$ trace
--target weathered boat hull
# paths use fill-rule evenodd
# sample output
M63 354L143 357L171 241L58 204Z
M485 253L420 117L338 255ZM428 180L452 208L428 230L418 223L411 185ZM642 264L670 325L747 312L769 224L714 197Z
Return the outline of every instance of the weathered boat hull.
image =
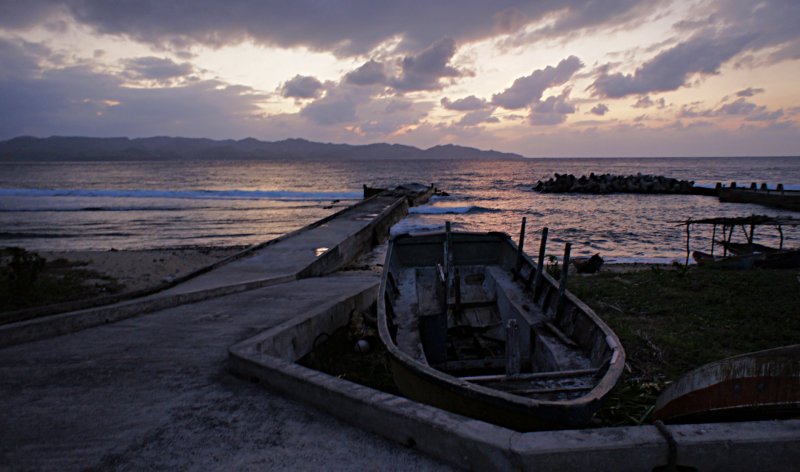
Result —
M658 398L653 413L653 419L673 422L736 421L800 416L800 344L761 351L730 358L707 364L686 374L668 386Z
M725 270L747 270L753 268L757 263L765 258L765 254L751 254L722 257L715 256L699 251L693 251L692 256L699 266L712 269Z
M572 375L592 384L580 394L552 395L551 399L534 398L496 389L470 377L458 377L437 369L399 349L395 338L397 329L393 324L392 284L389 276L397 263L395 259L399 245L415 245L425 258L435 260L437 237L440 248L445 235L401 236L393 240L388 251L378 303L378 324L380 336L388 351L394 380L401 392L409 398L460 414L521 431L575 427L587 423L620 377L624 364L624 352L615 334L584 304L566 291L559 305L557 294L558 284L548 275L543 272L538 301L522 297L525 278L535 270L535 264L523 255L522 262L517 262L517 249L508 236L500 233L478 234L454 233L456 264L485 263L500 260L507 266L521 265L513 283L519 291L510 296L498 294L499 303L505 305L518 303L519 311L534 310L528 304L538 303L537 310L553 316L551 328L573 339L592 361L590 369L566 371L565 376ZM555 366L559 362L547 348L537 332L541 328L537 326L521 337L529 338L532 346L528 355L547 372L526 374L532 377L562 375ZM488 245L484 254L480 249L481 239ZM404 259L415 248L405 247ZM525 327L525 317L521 316L518 321ZM517 296L518 301L508 301Z
M800 267L800 250L788 250L765 254L763 259L756 261L755 265L757 267L773 269L791 269Z
M739 243L724 241L716 241L716 243L720 245L734 255L744 255L756 253L762 253L766 254L779 252L779 249L755 243Z
M484 395L476 394L474 390L461 388L448 382L443 382L436 376L425 375L418 369L390 355L390 365L395 383L403 395L413 400L468 417L520 431L552 430L584 426L602 404L601 397L578 405L561 405L557 404L532 406L505 401L492 394Z

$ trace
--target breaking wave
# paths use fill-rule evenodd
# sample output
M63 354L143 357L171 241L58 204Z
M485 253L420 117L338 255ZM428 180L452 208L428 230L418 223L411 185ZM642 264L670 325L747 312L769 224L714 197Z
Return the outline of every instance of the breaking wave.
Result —
M493 213L500 212L501 210L472 205L470 206L452 206L448 207L442 206L441 207L424 205L417 207L413 207L408 210L410 214L432 215L451 214L461 214L484 213Z
M354 200L363 198L361 192L306 192L279 190L184 190L132 189L40 189L6 188L0 190L0 197L90 197L113 198L144 198L167 199L231 200L265 200L298 201Z

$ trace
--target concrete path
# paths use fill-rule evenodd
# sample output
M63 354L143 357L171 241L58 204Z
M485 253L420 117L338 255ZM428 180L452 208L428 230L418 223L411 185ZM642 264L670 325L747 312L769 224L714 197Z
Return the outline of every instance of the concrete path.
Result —
M304 270L319 262L324 253L346 243L357 234L375 223L379 216L392 210L402 198L390 195L373 198L346 209L335 217L311 228L287 236L260 248L245 256L185 282L160 294L186 293L226 286L250 283L261 280L296 276ZM353 248L359 250L370 247L370 240L366 245L359 244ZM350 261L352 254L340 254L341 260Z
M226 370L227 348L300 313L334 303L377 283L376 274L349 272L322 278L311 278L172 308L59 337L0 349L0 470L81 470L85 469L170 470L441 470L449 467L305 406L275 395L257 385L232 376Z

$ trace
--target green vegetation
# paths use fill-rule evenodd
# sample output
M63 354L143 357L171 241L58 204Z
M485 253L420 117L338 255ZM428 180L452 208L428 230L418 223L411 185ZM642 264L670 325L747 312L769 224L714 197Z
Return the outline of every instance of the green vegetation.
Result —
M569 285L569 290L592 307L620 337L627 354L627 372L621 383L597 417L606 425L633 424L645 421L657 396L666 384L686 372L703 364L735 355L800 342L800 287L797 270L712 271L704 270L665 270L654 268L647 271L622 274L602 273L587 277L573 277Z
M0 248L0 312L6 312L77 300L82 300L119 292L123 287L110 277L82 268L86 264L70 262L64 259L48 261L37 254L20 248Z

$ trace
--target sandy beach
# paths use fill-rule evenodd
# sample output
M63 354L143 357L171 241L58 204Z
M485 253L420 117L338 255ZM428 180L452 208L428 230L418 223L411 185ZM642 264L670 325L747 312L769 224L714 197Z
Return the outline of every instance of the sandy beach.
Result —
M41 256L51 261L64 258L69 261L85 263L84 268L114 278L125 287L123 291L128 292L153 287L203 268L233 255L243 250L242 245L232 247L189 247L146 250L135 250L39 252Z

